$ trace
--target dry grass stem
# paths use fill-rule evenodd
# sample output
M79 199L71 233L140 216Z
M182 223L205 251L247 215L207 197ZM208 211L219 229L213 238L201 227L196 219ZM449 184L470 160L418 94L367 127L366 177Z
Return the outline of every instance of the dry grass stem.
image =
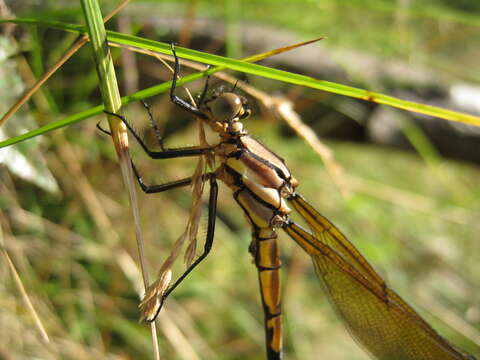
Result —
M145 321L153 321L157 315L160 305L160 299L163 295L171 282L172 276L172 271L169 267L166 270L162 271L157 280L156 280L149 286L145 292L145 295L139 305L141 315L139 321L140 322Z
M0 227L0 243L1 251L7 263L13 277L14 282L27 308L31 315L43 342L46 344L50 343L50 339L46 330L31 300L16 269L14 264L9 255L6 249L4 244L3 233Z

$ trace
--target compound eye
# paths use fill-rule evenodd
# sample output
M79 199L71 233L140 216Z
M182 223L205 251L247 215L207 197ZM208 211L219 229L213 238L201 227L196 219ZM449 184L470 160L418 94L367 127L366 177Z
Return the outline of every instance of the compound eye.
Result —
M224 93L214 100L213 101L210 108L213 115L217 121L228 122L237 116L242 115L243 111L243 107L241 99L239 96L233 93Z

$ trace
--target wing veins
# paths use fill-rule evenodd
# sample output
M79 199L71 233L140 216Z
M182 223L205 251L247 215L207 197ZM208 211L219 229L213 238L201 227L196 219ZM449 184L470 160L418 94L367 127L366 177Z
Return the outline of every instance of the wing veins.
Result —
M292 197L291 202L301 217L311 226L313 231L320 236L323 233L327 234L329 237L337 246L332 246L340 253L342 257L346 257L348 261L352 263L364 276L384 287L385 286L385 282L382 278L357 249L337 227L325 217L322 215L301 196L296 194Z
M288 235L310 255L315 266L319 268L323 268L320 261L317 259L325 258L337 268L359 284L367 291L376 297L390 309L406 316L416 325L422 329L441 347L448 351L449 355L462 356L459 350L455 348L442 337L409 305L395 292L384 283L384 286L374 282L363 274L328 245L321 242L312 234L293 222L289 222L284 228ZM325 277L320 271L316 271L322 276L322 281L326 283L327 291L332 284L326 282ZM347 324L350 329L350 324L342 313L340 312L341 317ZM337 305L330 293L329 299L337 308ZM354 337L357 337L357 333L353 332Z

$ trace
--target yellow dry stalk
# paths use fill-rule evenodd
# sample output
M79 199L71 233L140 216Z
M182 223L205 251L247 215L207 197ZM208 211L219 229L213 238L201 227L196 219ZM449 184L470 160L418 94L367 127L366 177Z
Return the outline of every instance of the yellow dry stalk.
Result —
M140 312L140 316L139 323L145 320L149 321L154 319L157 313L160 306L160 299L168 288L172 278L172 269L168 269L162 272L158 279L148 287L144 296L142 300L139 305Z
M193 261L194 256L196 252L196 241L201 215L202 205L201 203L204 187L203 175L205 171L205 161L202 156L199 160L193 177L192 202L192 206L187 226L188 236L188 245L184 256L184 260L188 268Z

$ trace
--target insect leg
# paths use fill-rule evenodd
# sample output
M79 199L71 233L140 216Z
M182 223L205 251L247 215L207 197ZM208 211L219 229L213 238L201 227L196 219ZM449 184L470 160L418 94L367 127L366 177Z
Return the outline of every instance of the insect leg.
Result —
M204 103L208 89L210 76L209 74L206 78L205 84L202 92L199 99L198 103L198 107L199 107ZM208 65L206 69L209 69L210 67L210 65Z
M156 317L161 309L166 299L172 292L188 275L196 266L206 258L210 251L212 247L214 236L215 227L216 213L218 190L218 185L214 174L206 174L205 177L208 177L210 181L209 210L208 211L208 222L207 233L203 251L202 253L186 270L175 282L171 287L166 290L161 299L159 309L158 307L157 314L149 321L153 321Z
M110 136L113 134L111 132L105 129L100 125L101 121L100 121L96 124L96 128L103 133Z
M162 151L171 150L164 147L163 137L161 134L156 122L153 117L150 107L144 100L140 100L143 106L147 111L150 122L155 134L155 136Z
M202 119L208 119L207 115L202 112L196 107L175 95L176 84L178 75L180 70L180 65L178 57L176 53L174 44L172 42L171 49L175 60L174 69L174 73L172 81L172 85L170 91L170 98L172 102L187 111Z
M158 193L170 190L176 188L190 185L193 181L193 177L189 177L161 184L147 185L143 180L137 169L132 161L132 168L135 176L143 192L147 194Z
M120 119L125 125L140 145L147 155L153 159L166 159L183 157L198 156L211 152L211 148L209 147L204 148L198 147L184 148L174 149L170 149L163 151L154 151L150 150L142 139L124 117L121 115L109 112L104 110L104 112L108 114L116 117Z

